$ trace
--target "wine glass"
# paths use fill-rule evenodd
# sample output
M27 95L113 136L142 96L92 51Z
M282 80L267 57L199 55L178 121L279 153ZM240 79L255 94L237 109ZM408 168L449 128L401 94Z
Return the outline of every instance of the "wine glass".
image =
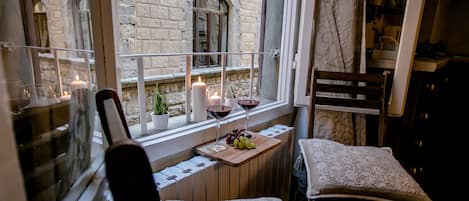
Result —
M246 137L250 138L251 135L248 132L249 124L248 126L249 118L249 114L250 110L256 107L260 102L260 100L258 88L255 82L252 83L248 81L244 82L240 82L238 86L239 86L238 91L238 105L243 108L246 112L245 113L246 117L244 133L245 133Z
M220 86L209 86L207 92L208 97L207 112L216 119L217 126L216 141L215 145L213 147L209 148L215 152L219 152L223 151L227 149L227 147L221 144L219 139L220 137L220 123L221 119L225 117L230 113L232 109L231 107L227 105L226 101L219 96L222 92Z

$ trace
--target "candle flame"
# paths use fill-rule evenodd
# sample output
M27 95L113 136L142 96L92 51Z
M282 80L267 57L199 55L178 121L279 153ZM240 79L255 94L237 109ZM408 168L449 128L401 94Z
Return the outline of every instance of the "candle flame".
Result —
M79 79L79 75L77 74L75 78L76 78L77 82Z
M214 96L218 96L218 94L219 93L215 92Z
M64 91L64 95L68 95L68 92L66 91Z
M198 80L198 82L201 82L201 77L199 75Z

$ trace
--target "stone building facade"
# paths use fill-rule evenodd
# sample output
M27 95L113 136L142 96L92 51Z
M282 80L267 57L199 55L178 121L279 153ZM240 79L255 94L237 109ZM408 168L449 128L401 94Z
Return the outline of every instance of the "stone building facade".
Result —
M140 54L193 52L194 30L194 2L199 0L120 0L119 14L120 18L120 54ZM147 111L151 111L151 98L154 85L158 82L161 90L168 98L170 105L170 114L174 116L184 114L184 78L177 78L167 79L162 75L176 75L185 71L185 56L155 56L144 58L143 62L146 83ZM228 18L227 51L232 52L249 52L258 51L260 19L260 0L224 0L228 6L227 14ZM51 47L82 49L85 46L78 43L76 38L84 38L77 29L77 22L82 23L74 17L75 9L84 9L80 12L86 12L87 3L83 4L82 0L42 0L47 8L47 21L49 38ZM123 103L127 117L131 124L137 122L138 112L138 106L136 85L137 63L135 58L121 58L119 64L122 81ZM83 54L73 52L59 51L62 81L65 91L76 73L92 82L96 81L94 77L87 78L87 68L84 63ZM234 69L228 72L228 79L232 82L249 79L249 71L246 67L251 65L251 55L233 55L228 58L227 65ZM57 83L57 77L54 60L51 53L41 53L41 67L43 79L52 85ZM219 84L219 70L209 70L200 75L210 84ZM92 74L94 74L94 63L91 55L90 65ZM203 0L212 3L220 0Z

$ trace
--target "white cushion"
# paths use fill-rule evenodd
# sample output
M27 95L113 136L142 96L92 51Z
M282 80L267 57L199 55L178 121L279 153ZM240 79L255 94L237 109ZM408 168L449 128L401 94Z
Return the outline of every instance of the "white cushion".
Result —
M323 197L347 197L377 200L421 200L426 201L430 200L429 198L414 179L409 175L396 159L392 155L389 148L385 149L376 147L366 146L348 146L333 141L320 139L306 139L299 142L307 169L308 181L307 197L311 199Z

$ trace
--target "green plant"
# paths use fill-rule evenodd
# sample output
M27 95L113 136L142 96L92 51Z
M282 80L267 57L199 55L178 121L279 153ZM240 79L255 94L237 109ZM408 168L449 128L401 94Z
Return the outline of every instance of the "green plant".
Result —
M160 115L167 114L168 108L166 97L162 94L160 92L158 87L158 83L157 83L154 90L153 97L153 111L155 115Z
M236 94L234 89L232 85L231 84L226 93L226 97L229 98L236 98Z

